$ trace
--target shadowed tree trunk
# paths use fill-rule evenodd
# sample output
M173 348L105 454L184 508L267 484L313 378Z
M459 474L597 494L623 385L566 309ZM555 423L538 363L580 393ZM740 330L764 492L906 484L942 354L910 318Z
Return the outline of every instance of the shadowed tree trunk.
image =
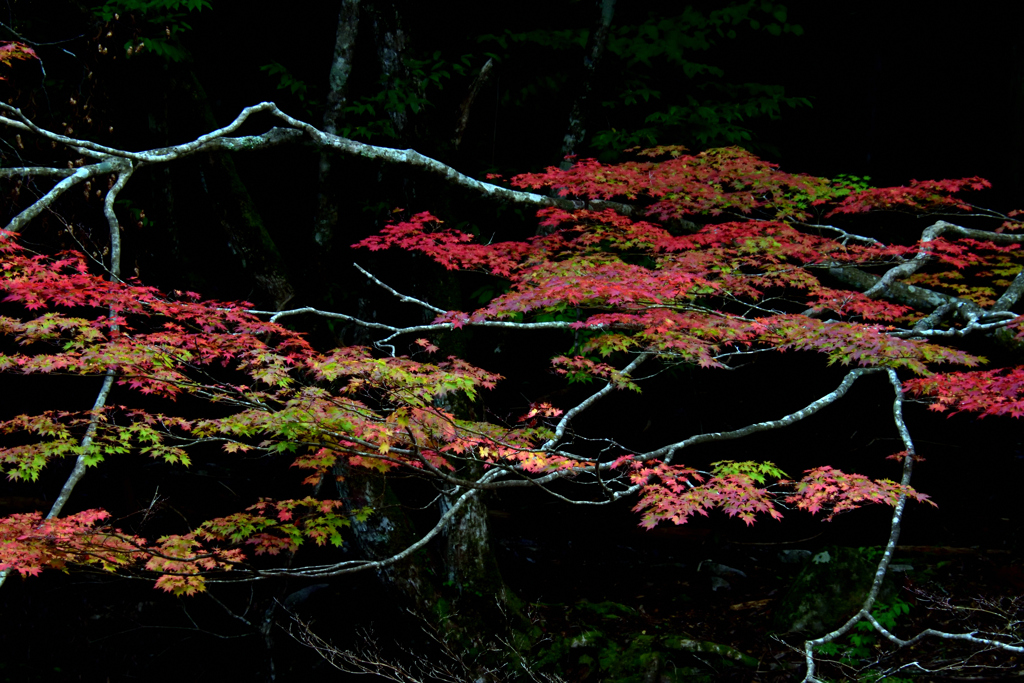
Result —
M411 612L428 631L436 633L462 661L471 663L483 671L511 661L507 643L515 643L515 647L527 647L529 623L522 611L522 603L504 583L490 543L487 505L478 494L461 508L444 528L438 547L420 549L409 557L380 569L376 575L399 609ZM381 473L339 465L334 472L339 476L338 491L349 513L354 544L364 559L384 560L401 552L421 538L398 498ZM455 489L442 496L440 510L442 515L465 490ZM356 518L356 512L367 505L375 511L363 521ZM475 464L466 467L462 474L470 475L470 470L480 466Z
M563 157L575 154L577 149L585 140L587 111L589 104L588 100L596 79L598 66L604 53L614 16L615 0L597 0L600 15L596 25L589 34L583 64L583 72L578 93L573 103L569 118L567 131L563 141L561 168L568 169L572 164Z
M494 60L490 57L481 68L470 87L466 97L459 108L459 114L456 121L455 130L452 142L454 147L458 149L468 126L471 110L484 85L488 80L493 70Z
M353 56L357 38L360 13L359 9L360 0L343 0L339 15L334 52L329 77L329 85L326 99L327 106L324 116L324 131L333 134L337 132L337 125L347 99L348 82L353 66ZM313 259L316 264L318 283L326 286L326 265L330 263L339 209L336 199L335 175L332 171L331 157L328 149L320 153L317 199L317 210L313 231Z
M364 557L371 560L384 560L401 552L418 540L415 528L393 490L382 473L346 465L335 467L339 498L345 502L345 510L349 513L355 546ZM418 617L425 618L444 616L436 613L440 602L440 589L432 570L434 564L425 548L405 560L385 567L378 572L378 578L401 608L412 610ZM356 518L355 511L366 507L372 507L375 512L362 521Z
M1009 70L1010 91L1012 95L1011 108L1011 148L1012 152L1009 156L1011 160L1011 186L1010 190L1014 196L1020 196L1024 191L1024 46L1015 43L1012 50L1013 62Z
M388 90L400 87L412 87L404 61L404 55L409 43L409 38L402 25L401 17L392 0L374 2L370 9L370 15L382 80ZM387 107L386 111L399 142L408 142L409 115L403 107Z
M491 543L485 491L464 502L431 544L407 559L383 569L377 576L401 608L412 610L450 644L457 644L465 661L476 662L482 670L494 667L509 657L507 642L527 648L529 623L518 597L505 585ZM339 476L338 491L350 514L355 545L366 559L383 560L407 548L422 537L424 530L415 528L399 498L380 473L341 464L334 471ZM460 419L477 420L480 407L460 393L447 395L438 406ZM458 287L449 275L433 281L423 296L456 307ZM450 485L441 492L436 506L438 517L447 514L467 489ZM483 475L481 464L469 455L453 474L466 480L477 480ZM464 340L455 336L439 335L440 355L460 354ZM375 512L360 523L352 513L367 505ZM480 680L490 680L485 674Z
M216 152L207 155L201 163L201 182L203 190L209 197L214 216L227 237L232 250L239 260L243 269L276 310L281 310L294 296L294 289L287 277L283 259L236 168L232 155ZM205 131L217 128L206 93L192 71L186 75L187 91L196 117Z

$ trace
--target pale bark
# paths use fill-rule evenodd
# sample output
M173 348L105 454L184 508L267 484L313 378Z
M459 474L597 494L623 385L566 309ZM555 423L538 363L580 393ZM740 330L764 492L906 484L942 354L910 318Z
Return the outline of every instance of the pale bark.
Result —
M802 683L826 683L816 676L817 666L814 651L822 645L835 641L848 633L861 621L867 621L881 635L899 647L907 647L927 637L935 637L947 640L971 642L984 647L1019 654L1024 653L1024 647L1017 643L1000 640L990 634L946 632L934 629L926 629L909 639L902 639L889 632L871 613L880 592L899 539L906 502L906 494L900 493L891 518L890 532L885 549L877 567L872 585L859 611L840 627L818 638L805 641L803 648L806 671ZM893 413L894 424L905 449L905 454L902 460L903 468L900 484L905 489L910 486L914 461L917 457L916 450L903 415L903 387L894 370L888 369L887 374L894 392Z
M328 79L327 106L324 115L323 130L332 135L336 133L338 122L347 99L348 80L353 68L353 59L360 18L359 0L343 0L339 15L334 52ZM322 150L319 159L317 206L312 237L315 246L313 259L321 289L324 285L326 266L330 261L334 235L339 216L339 207L336 197L337 183L332 170L331 155L328 150Z

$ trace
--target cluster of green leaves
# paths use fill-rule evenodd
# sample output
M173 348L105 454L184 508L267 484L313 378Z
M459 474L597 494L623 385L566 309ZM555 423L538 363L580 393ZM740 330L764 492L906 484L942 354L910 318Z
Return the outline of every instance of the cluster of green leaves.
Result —
M860 671L865 665L877 659L882 638L870 622L863 620L855 625L852 631L839 641L834 641L818 646L817 650L820 654L830 657L837 657L840 664L849 670ZM911 605L898 596L887 599L878 599L872 609L872 615L886 630L893 632L900 618L910 613ZM871 668L854 676L853 679L865 683L909 683L914 679L908 677L886 676Z
M756 660L728 646L708 641L696 641L688 636L661 632L661 625L652 625L629 606L612 601L593 602L583 599L564 609L570 628L561 634L549 634L549 639L532 660L537 667L553 671L569 680L597 679L618 683L640 683L650 678L650 673L663 667L662 680L696 682L718 680L722 669L756 666ZM693 653L693 657L681 656L682 652Z
M395 140L400 137L387 113L416 115L433 106L436 92L441 91L453 75L465 76L472 62L472 55L465 54L454 60L447 60L440 51L436 51L427 58L406 57L403 61L402 76L392 74L390 78L382 78L379 91L374 94L355 99L344 106L342 124L339 128L339 135L369 141Z
M276 61L259 67L261 72L265 72L267 76L277 81L277 90L286 90L294 97L309 111L315 111L319 105L318 101L309 97L309 86L305 81L298 78L289 71L287 67Z
M52 461L72 456L93 467L112 454L140 453L183 467L218 445L229 458L241 452L257 452L305 472L305 484L316 485L340 465L444 479L469 460L491 476L565 478L599 474L617 487L637 487L642 526L679 523L716 509L750 524L758 514L778 518L786 506L834 515L866 503L894 504L902 497L928 499L907 487L819 465L794 482L771 463L719 461L707 469L670 462L684 441L647 455L626 451L598 459L565 451L552 440L563 409L545 403L533 406L517 425L459 419L442 407L454 393L473 399L502 378L454 356L435 362L381 355L361 346L318 351L300 334L248 312L248 305L104 280L92 273L82 254L34 255L8 234L0 235L0 290L17 315L0 316L0 332L19 346L0 355L0 371L24 374L115 375L120 386L163 402L166 411L121 404L94 412L53 409L0 422L11 441L0 449L0 465L12 479L37 479ZM735 147L692 155L675 146L642 151L641 160L610 166L591 160L513 179L520 187L553 188L565 196L632 200L650 216L669 220L697 216L703 223L684 232L610 210L544 208L538 215L544 231L526 240L481 244L475 236L447 227L424 211L354 245L373 250L396 248L425 254L447 269L482 272L507 283L476 311L444 311L434 320L440 329L500 322L527 327L540 320L574 334L572 352L553 356L552 368L572 382L587 379L638 392L640 382L619 368L638 353L674 365L720 368L747 352L813 351L832 363L915 373L909 390L939 397L937 408L1020 414L1020 369L934 375L943 364L976 365L984 360L951 346L925 341L894 326L919 321L922 312L823 284L819 273L835 268L888 266L927 254L934 271L989 267L991 278L1003 277L1019 261L1017 245L941 237L907 245L833 239L805 226L813 212L842 216L886 208L951 211L970 207L954 194L988 185L982 179L913 182L906 188L873 188L785 172ZM337 545L349 520L335 501L271 497L155 543L95 527L106 513L92 510L86 519L43 523L36 517L0 518L0 568L30 573L88 556L99 542L108 566L134 562L162 574L158 586L180 594L202 590L203 572L229 569L247 561L244 550L267 555L295 551L303 540ZM183 395L221 405L217 417L194 417L174 408ZM429 355L439 348L427 338L413 343Z
M670 139L705 146L736 145L752 140L751 121L758 118L776 119L784 108L811 106L806 98L787 96L780 85L728 82L724 68L705 62L704 54L725 43L759 32L774 36L801 36L802 27L789 23L785 6L765 0L753 0L706 12L689 7L670 17L651 17L637 23L617 23L611 28L596 94L602 108L600 119L610 121L612 126L594 131L589 142L601 159L615 159L625 148L659 145ZM589 39L589 29L556 29L481 35L478 40L501 54L506 63L516 63L520 52L551 54L551 60L576 60ZM535 77L503 92L506 105L521 106L533 100L550 99L573 85L565 70L544 70Z

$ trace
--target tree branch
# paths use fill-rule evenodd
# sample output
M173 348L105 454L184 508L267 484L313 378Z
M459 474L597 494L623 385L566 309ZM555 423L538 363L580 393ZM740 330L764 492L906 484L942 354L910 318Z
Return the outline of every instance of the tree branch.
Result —
M605 386L565 413L557 425L553 436L540 449L545 452L552 452L561 441L570 422L580 414L610 393L617 386L609 380ZM649 353L641 353L628 364L620 373L624 377L630 376L638 367L653 355Z
M116 372L112 367L106 372L99 392L95 400L88 426L80 445L80 452L76 460L74 467L53 504L45 519L52 519L59 515L75 487L85 474L92 444L96 433L101 412L105 406L107 398L112 387ZM0 588L4 584L11 569L0 570Z
M894 422L907 454L903 458L903 467L900 492L892 514L890 532L886 547L877 567L872 585L858 613L837 629L816 639L804 641L804 655L807 668L803 683L824 683L815 677L816 665L814 657L814 648L835 640L849 632L859 622L866 619L878 627L877 623L871 615L871 610L880 591L900 535L902 518L906 503L906 490L910 484L916 450L902 414L903 394L902 384L894 370L886 369L887 374L894 391L893 416Z
M128 160L137 166L173 161L205 150L251 151L298 140L305 136L320 148L336 150L349 155L412 166L441 177L449 183L497 200L538 207L557 207L569 210L587 208L597 210L612 208L628 216L636 211L631 205L608 201L578 201L513 190L476 180L459 172L443 163L410 149L400 150L361 143L319 130L314 126L285 114L273 102L263 102L246 108L228 125L200 136L187 143L140 152L130 152L51 132L36 125L19 110L5 103L0 103L0 124L34 133L54 142L63 144L84 155L98 159L98 163L86 165L69 174L68 170L50 167L7 169L2 172L3 176L19 175L40 175L67 176L40 200L14 217L7 229L18 230L72 186L98 174L123 171ZM258 113L267 113L288 124L288 129L274 128L260 135L231 138L230 134L238 130L249 118Z
M47 192L44 196L19 213L4 227L5 231L18 232L29 222L45 210L58 198L65 192L76 185L95 176L110 173L121 172L130 167L130 162L118 159L114 159L91 165L84 166L71 173ZM37 171L31 168L21 168L19 175L64 175L61 169L44 168Z
M843 397L857 379L864 375L881 372L881 368L858 368L849 371L837 388L799 410L778 419L752 424L742 428L726 432L715 432L700 434L640 455L639 459L646 460L661 459L669 462L677 450L702 443L715 442L740 438L759 432L776 429L787 426L812 415Z
M382 560L352 560L333 564L308 566L301 569L291 569L287 568L262 570L255 572L259 577L282 576L324 577L342 575L371 569L379 570L396 563L408 557L424 546L440 533L450 520L474 497L480 493L480 489L472 488L461 495L422 538L397 554ZM498 470L491 470L480 479L483 481L498 475Z

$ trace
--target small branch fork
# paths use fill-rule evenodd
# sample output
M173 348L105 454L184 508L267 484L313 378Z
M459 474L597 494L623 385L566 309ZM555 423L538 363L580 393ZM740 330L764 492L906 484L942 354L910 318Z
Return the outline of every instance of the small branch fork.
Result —
M75 169L44 167L0 168L0 177L31 176L61 178L47 193L12 218L5 230L19 232L72 187L98 176L114 176L104 199L103 213L109 225L111 243L110 280L120 281L120 230L114 210L115 199L137 169L208 151L247 151L306 140L323 149L331 149L350 155L412 166L444 178L450 184L499 200L539 207L614 209L626 215L636 213L633 206L604 201L584 202L516 191L476 180L418 152L371 146L327 133L283 113L270 101L245 108L232 123L183 144L134 153L51 132L36 125L17 109L0 102L0 124L65 145L92 162ZM882 296L934 311L911 330L895 331L894 336L962 336L973 331L987 332L1004 326L1015 317L1009 310L1024 293L1024 273L1019 274L994 305L986 310L971 302L896 282L918 270L928 257L925 244L945 233L1002 244L1024 244L1024 236L966 229L940 220L923 232L920 251L909 261L892 268L879 278L854 268L832 267L829 273L873 296ZM612 392L614 384L610 382L564 414L542 451L589 463L584 467L528 479L514 468L494 467L476 481L456 482L463 490L430 531L402 552L379 561L351 561L293 569L260 570L248 579L286 575L312 577L333 576L371 569L378 570L407 558L435 538L446 523L483 489L519 486L540 486L566 476L601 473L612 466L565 452L562 443L573 420ZM929 628L906 640L887 631L871 614L899 537L906 496L900 493L892 518L889 539L868 595L859 612L840 628L819 638L805 641L806 683L821 683L816 676L815 648L845 635L860 621L868 621L882 635L902 648L930 636L963 641L1022 654L1024 647L974 633L950 633ZM678 450L697 444L733 439L781 428L812 415L843 397L858 378L882 369L851 370L836 389L790 415L727 432L700 434L633 457L641 461L659 459L669 463ZM399 328L308 307L281 312L251 311L272 316L272 320L299 314L312 314L339 319L389 334L375 344L395 355L391 342L400 335L453 329L453 322ZM86 456L96 432L99 417L116 376L112 369L107 372L94 403L93 416L81 444L82 453L47 517L58 516L86 468ZM903 462L902 487L909 486L915 450L902 416L902 387L893 369L885 370L895 393L892 416L908 453ZM523 323L496 321L466 321L464 325L528 330L569 328L569 322ZM264 112L285 124L258 135L234 136L250 117ZM355 265L369 280L404 302L411 303L440 316L446 312L425 302L398 292L367 271ZM569 501L578 504L603 504L638 491L640 484L613 493L600 481L609 498L603 501ZM803 226L838 232L840 241L875 242L871 238L850 234L829 226ZM626 378L653 355L641 352L620 373ZM953 313L966 324L960 329L946 330L936 327ZM8 575L0 571L0 586Z
M378 571L405 559L424 546L443 531L450 519L481 491L514 487L541 486L556 480L610 469L611 463L596 463L556 448L572 420L609 393L613 387L610 381L606 386L594 393L564 415L556 428L556 435L543 446L544 452L560 454L584 462L591 462L586 467L554 472L535 478L527 478L515 468L497 466L490 469L477 481L461 480L449 482L463 489L454 502L423 537L399 553L381 560L353 560L336 563L297 568L272 569L241 572L239 579L211 579L209 583L230 582L284 576L297 576L311 578L335 576L370 570ZM850 371L837 388L800 410L775 420L758 423L733 431L697 435L653 451L636 455L635 459L643 461L658 458L669 461L676 450L692 445L738 438L763 431L782 428L812 415L843 397L859 376L887 371L879 369L856 369ZM569 503L577 505L603 505L636 493L643 485L637 484L613 493L605 488L608 495L605 500L593 501L571 499L549 491L553 495ZM640 366L650 356L644 355L636 358L621 371L624 375ZM909 465L904 461L904 486L909 480ZM904 427L901 434L909 444L909 436ZM905 502L905 496L900 496L900 515ZM895 379L895 373L889 370L890 377ZM887 550L886 558L891 556L891 550Z
M55 133L37 126L18 109L0 102L0 125L35 134L53 142L63 144L96 162L73 169L46 167L16 167L0 169L0 178L20 176L64 177L41 198L12 218L5 229L17 233L71 187L97 176L116 174L116 181L108 192L104 208L108 221L114 220L111 195L116 196L135 170L144 166L169 162L204 151L249 151L306 140L323 149L333 149L345 154L415 167L443 178L446 182L499 200L528 206L602 210L610 207L625 215L636 214L636 206L608 201L578 201L507 189L471 178L438 161L410 149L400 150L361 143L320 130L312 125L285 114L271 101L244 108L232 123L182 144L134 153ZM1024 294L1024 273L1019 274L990 311L973 303L919 287L909 287L896 281L918 270L928 257L926 243L946 234L1005 244L1024 243L1024 235L1003 234L965 228L940 220L923 231L920 251L909 261L892 268L880 277L849 267L831 266L829 274L874 296L881 296L930 311L955 302L957 315L969 323L967 331L999 327L1010 318L993 314L1004 313ZM390 341L399 334L452 329L452 324L396 328L310 308L272 313L279 316L311 312L390 332L390 336L378 342L380 348L388 348ZM234 136L251 117L266 113L287 126L275 127L260 135ZM829 225L801 224L805 228L837 232L839 241L876 242L872 238L851 234ZM430 304L396 293L360 267L365 276L402 299L438 313ZM518 328L524 324L498 321L471 322L475 326ZM565 327L561 322L525 324L533 329ZM119 247L112 232L112 264ZM925 336L932 329L914 329L915 336ZM935 336L949 336L954 331L934 330Z
M400 150L369 145L328 133L284 113L273 102L264 102L246 108L228 125L183 144L139 152L130 152L59 134L37 126L18 109L0 102L0 124L38 135L53 142L65 145L82 155L96 160L75 170L46 167L16 167L0 169L0 177L29 176L66 176L36 202L16 215L4 229L17 233L67 190L93 177L176 160L201 152L218 150L231 151L245 151L261 149L306 138L319 147L337 150L350 155L413 166L442 177L449 183L501 200L540 207L554 206L571 210L585 208L597 209L612 208L627 214L633 213L633 206L605 201L583 202L512 190L471 178L442 163L410 149ZM231 137L252 115L266 113L287 124L288 128L273 128L262 135Z
M1018 316L1009 310L1024 295L1024 271L1020 272L992 306L985 308L969 300L898 282L914 274L932 258L926 246L943 235L984 241L1003 246L1024 244L1024 234L1012 234L965 228L940 219L923 230L919 242L920 247L913 258L889 269L880 277L854 267L834 265L829 267L829 274L840 281L863 291L866 297L884 298L922 310L932 310L931 314L917 323L911 331L895 331L892 336L905 337L960 337L975 331L990 331L1004 327ZM966 324L960 329L935 329L936 325L953 316ZM859 241L868 239L845 234L843 239L854 237ZM824 229L830 226L809 226Z
M904 492L910 485L916 450L902 413L903 389L895 371L888 368L887 374L894 391L893 420L905 448L900 493L893 511L889 536L885 549L877 567L871 587L859 611L840 627L818 638L805 641L803 650L806 667L803 683L826 683L816 677L817 665L815 658L815 649L848 634L860 621L867 621L883 636L900 647L912 645L929 636L950 640L966 641L1014 653L1024 653L1024 647L1017 645L979 636L977 632L967 633L951 633L928 628L909 639L901 639L884 628L871 613L881 589L899 539L903 514L906 506L906 496Z

